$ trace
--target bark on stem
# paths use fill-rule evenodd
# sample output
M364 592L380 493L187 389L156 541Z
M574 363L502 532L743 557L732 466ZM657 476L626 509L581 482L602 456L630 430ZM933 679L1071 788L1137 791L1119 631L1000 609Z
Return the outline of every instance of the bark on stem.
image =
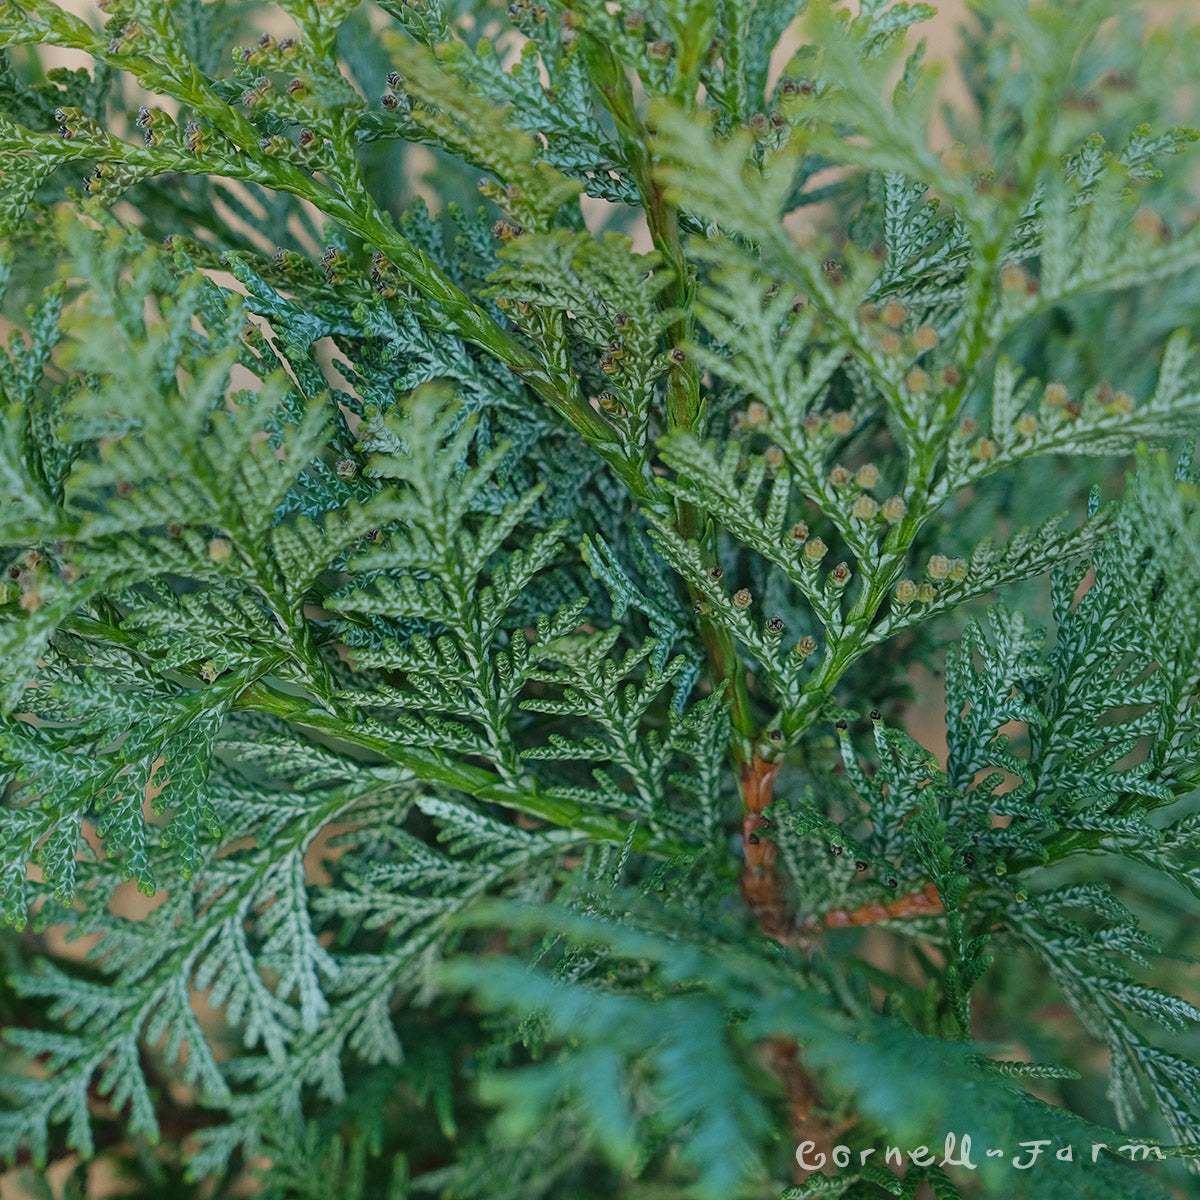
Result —
M877 901L869 902L854 910L833 909L825 913L820 921L825 928L871 925L886 920L943 914L944 909L935 885L930 882L921 891L903 896L888 904Z
M767 936L786 942L793 931L783 883L777 864L777 849L773 840L759 835L763 822L762 814L772 800L774 782L782 763L768 761L756 753L743 765L741 780L744 812L743 821L743 844L744 862L740 882L740 893Z

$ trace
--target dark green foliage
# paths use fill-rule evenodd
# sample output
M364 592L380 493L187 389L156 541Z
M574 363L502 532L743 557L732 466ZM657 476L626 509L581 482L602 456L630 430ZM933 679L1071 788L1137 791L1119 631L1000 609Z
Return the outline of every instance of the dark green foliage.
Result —
M868 1197L1150 1200L1187 1186L1200 1129L1194 930L1178 914L1200 897L1200 480L1186 447L1200 430L1198 226L1188 204L1197 32L1154 33L1116 0L981 0L963 31L959 62L970 100L944 115L955 145L935 151L936 76L923 62L925 4L735 0L483 4L107 0L93 22L44 0L0 0L0 307L13 332L0 362L0 922L0 1161L31 1195L56 1195L38 1173L75 1155L108 1159L128 1195L599 1200ZM907 705L918 665L944 672L945 701ZM57 48L83 54L87 67L45 68ZM88 1195L84 1171L60 1195Z

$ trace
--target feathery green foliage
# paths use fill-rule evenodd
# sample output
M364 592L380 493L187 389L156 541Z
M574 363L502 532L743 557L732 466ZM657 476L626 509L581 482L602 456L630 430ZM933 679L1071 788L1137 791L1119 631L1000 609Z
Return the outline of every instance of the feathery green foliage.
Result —
M887 0L567 2L104 0L91 15L42 0L0 0L0 306L12 332L0 363L0 676L1 1162L13 1184L50 1197L46 1164L107 1156L129 1195L570 1198L1164 1197L1183 1185L1200 1137L1200 1047L1181 969L1198 951L1177 913L1200 898L1200 479L1186 447L1200 429L1200 228L1189 205L1198 31L1154 31L1116 0L976 0L957 51L965 98L945 106L921 37L932 8ZM927 667L944 672L945 702L909 703Z

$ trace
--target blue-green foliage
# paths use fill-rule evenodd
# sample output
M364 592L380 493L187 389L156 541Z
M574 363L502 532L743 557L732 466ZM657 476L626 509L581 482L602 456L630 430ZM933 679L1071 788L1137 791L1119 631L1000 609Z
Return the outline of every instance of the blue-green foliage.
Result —
M558 2L111 0L83 17L47 0L0 0L0 306L13 331L0 363L0 916L0 1164L110 1156L135 1196L567 1198L1160 1198L1200 1139L1194 1009L1171 974L1197 947L1172 910L1200 898L1200 481L1183 446L1200 424L1196 286L1200 233L1186 205L1196 34L1150 35L1118 0L985 0L963 34L960 64L972 105L944 115L956 144L931 150L937 80L915 35L933 9L889 0ZM917 662L944 668L944 719L900 704ZM798 1142L844 1157L806 1179ZM904 1171L881 1154L891 1145L937 1148ZM1051 1144L1036 1171L1013 1166L1033 1138ZM61 48L90 65L42 70L41 53ZM1102 1094L1080 1034L1108 1054ZM1139 1145L1157 1161L1145 1172L1124 1162Z

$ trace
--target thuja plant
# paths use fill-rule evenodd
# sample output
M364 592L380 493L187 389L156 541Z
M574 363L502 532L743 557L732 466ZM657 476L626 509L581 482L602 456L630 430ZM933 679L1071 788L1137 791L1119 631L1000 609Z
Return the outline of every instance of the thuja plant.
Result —
M923 59L925 4L768 0L573 0L227 3L104 0L83 16L44 0L0 2L0 195L9 344L1 360L0 913L5 921L0 1145L11 1186L49 1197L48 1163L74 1170L66 1194L89 1195L88 1159L107 1157L128 1196L576 1198L1162 1197L1181 1185L1200 1134L1200 1082L1185 966L1198 947L1181 914L1199 897L1200 480L1186 446L1200 424L1200 381L1188 332L1199 316L1200 227L1187 203L1197 36L1148 31L1122 0L979 0L962 31L950 92Z

